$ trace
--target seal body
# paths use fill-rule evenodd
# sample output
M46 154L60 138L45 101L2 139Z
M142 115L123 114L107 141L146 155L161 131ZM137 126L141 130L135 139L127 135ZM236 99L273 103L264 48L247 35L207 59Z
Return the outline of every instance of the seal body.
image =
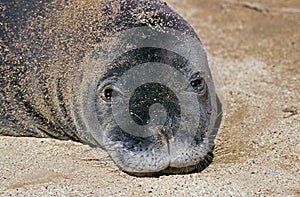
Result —
M40 1L29 0L13 1L0 1L0 33L0 131L1 135L19 136L50 137L60 139L70 139L106 149L119 167L127 172L138 175L189 172L200 169L210 156L213 145L211 138L217 116L216 100L209 70L203 71L207 64L206 55L196 34L189 24L163 2L156 0L146 1L128 0L106 1L99 0L73 1L46 0ZM168 86L160 83L161 76L155 71L162 68L161 72L179 72L186 78L197 101L196 126L192 135L178 135L189 128L180 126L180 120L184 119L179 97ZM121 95L125 95L124 85L128 80L123 74L138 76L128 71L133 68L140 68L139 73L153 72L157 77L135 88L127 103L131 115L129 120L117 113L113 106L123 106L115 104ZM142 128L154 119L150 115L156 112L151 110L156 101L166 110L158 112L164 117L163 128L155 129L147 127L147 131L157 132L160 134L147 135L134 132L130 125L126 127L126 122L134 121L134 125ZM181 57L190 53L179 54L172 52L179 42L185 43L180 34L197 39L192 41L199 44L199 61L190 66L189 58ZM145 71L144 67L135 66L154 62L157 69ZM162 47L154 48L157 36L162 40L156 43ZM125 53L111 57L123 48ZM192 45L190 41L185 47L179 47L181 51ZM171 37L166 37L168 31L173 32ZM172 65L173 70L163 66ZM140 79L146 80L147 76ZM141 47L135 47L141 43Z

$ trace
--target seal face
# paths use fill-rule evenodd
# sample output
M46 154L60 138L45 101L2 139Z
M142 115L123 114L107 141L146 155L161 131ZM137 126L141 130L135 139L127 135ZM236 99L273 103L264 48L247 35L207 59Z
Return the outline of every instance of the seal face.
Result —
M60 139L71 139L105 149L120 168L128 173L140 176L161 174L184 173L199 171L211 161L218 116L217 100L211 75L208 65L205 52L199 39L191 27L180 17L160 1L145 1L123 0L105 2L92 0L84 3L77 1L67 4L54 1L36 3L16 21L8 17L20 17L11 14L17 10L16 2L1 3L6 7L2 21L6 26L3 44L9 51L1 53L1 62L0 73L6 80L0 80L1 89L0 134L5 135L45 137L54 137ZM16 56L20 56L22 61L11 64ZM14 28L20 23L25 28ZM20 52L20 48L26 49Z
M183 172L189 172L198 168L200 163L205 160L207 155L212 149L213 145L210 139L217 115L216 99L213 83L207 62L205 52L198 38L190 35L184 35L179 31L169 28L136 27L119 32L96 46L89 57L84 60L82 68L90 68L83 72L80 91L82 96L74 100L74 106L80 106L73 111L82 124L77 124L77 129L88 135L108 151L113 160L125 171L139 175L160 173ZM104 67L106 72L99 75L96 71Z

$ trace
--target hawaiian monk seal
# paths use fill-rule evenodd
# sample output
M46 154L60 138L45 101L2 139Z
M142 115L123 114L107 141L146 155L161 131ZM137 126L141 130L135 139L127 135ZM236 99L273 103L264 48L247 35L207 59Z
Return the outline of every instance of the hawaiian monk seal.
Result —
M114 162L124 171L136 175L147 175L198 172L212 160L213 141L220 123L217 119L221 109L217 106L218 100L215 94L213 81L207 63L206 54L198 37L190 25L163 2L159 0L100 0L72 1L50 0L37 1L33 0L5 0L0 2L0 63L0 135L50 137L60 139L70 139L107 150Z

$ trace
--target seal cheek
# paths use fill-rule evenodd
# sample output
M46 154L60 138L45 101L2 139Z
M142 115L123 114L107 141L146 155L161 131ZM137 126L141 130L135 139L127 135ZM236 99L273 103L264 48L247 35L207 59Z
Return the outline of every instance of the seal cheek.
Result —
M207 144L206 146L208 140L206 138L203 142L198 145L194 144L192 144L186 148L188 146L184 143L170 143L170 152L171 150L170 156L171 160L170 161L170 167L177 168L182 168L191 166L195 166L203 160L206 156L209 151ZM176 149L176 150L173 149L177 148Z

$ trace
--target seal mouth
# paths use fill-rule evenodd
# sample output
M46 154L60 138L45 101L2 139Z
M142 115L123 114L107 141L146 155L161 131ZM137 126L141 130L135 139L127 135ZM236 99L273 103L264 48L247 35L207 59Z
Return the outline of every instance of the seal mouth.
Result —
M213 160L213 153L212 155L213 147L210 150L207 145L207 141L205 135L206 131L200 131L200 126L196 136L190 145L188 149L173 153L174 148L179 147L187 147L186 142L181 142L172 135L161 135L162 132L149 137L139 137L131 135L127 132L124 132L120 127L116 126L110 131L106 137L110 141L106 149L116 164L125 172L131 175L140 176L155 176L175 174L186 174L199 172L206 168ZM173 133L170 127L169 133Z
M203 159L196 164L195 165L191 165L184 167L180 167L180 168L168 166L168 167L160 171L154 172L133 172L125 171L127 174L140 177L156 177L168 175L181 174L191 174L200 172L207 168L212 162L213 160L213 149L207 153L203 158Z

